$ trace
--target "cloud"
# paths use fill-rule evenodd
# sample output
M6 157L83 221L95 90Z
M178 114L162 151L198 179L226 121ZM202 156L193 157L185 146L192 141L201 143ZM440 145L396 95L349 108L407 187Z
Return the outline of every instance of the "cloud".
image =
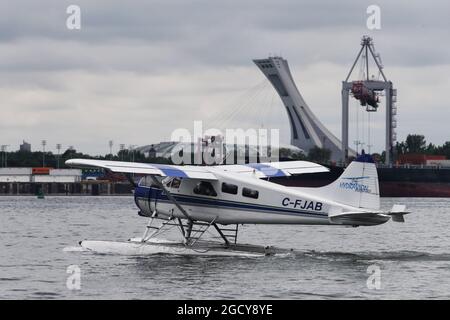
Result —
M444 128L450 115L443 95L450 84L450 45L447 40L450 23L446 16L450 5L445 0L428 3L401 1L380 1L382 30L368 31L365 25L367 7L370 1L235 1L118 1L80 1L82 24L81 30L69 30L65 27L67 6L73 1L20 1L1 3L0 38L0 98L2 102L1 143L16 145L24 138L36 145L44 138L51 144L63 143L94 154L108 152L107 141L113 138L117 144L146 144L168 139L172 130L179 127L192 127L192 120L204 119L216 124L227 122L243 126L277 126L282 129L283 143L289 142L287 115L270 85L256 93L253 88L265 78L250 60L279 54L289 60L292 72L305 99L324 124L336 135L340 137L340 85L351 65L359 47L360 38L364 33L373 36L384 63L386 74L399 90L398 137L403 140L407 133L421 131L434 143L442 143L449 135ZM373 143L379 151L384 144L383 112L379 112L372 120L374 125ZM253 104L248 101L245 92L255 94ZM240 102L235 100L244 94Z

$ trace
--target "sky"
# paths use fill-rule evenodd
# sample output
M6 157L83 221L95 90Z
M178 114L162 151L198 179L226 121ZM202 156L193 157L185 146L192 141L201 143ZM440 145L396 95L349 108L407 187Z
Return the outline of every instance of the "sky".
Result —
M117 151L120 145L143 145L170 140L171 133L178 128L192 129L195 120L222 125L227 119L237 128L280 128L281 143L289 143L288 117L277 94L251 60L280 54L288 60L293 76L302 95L315 114L339 138L341 134L341 86L359 49L362 35L371 35L383 61L385 74L398 90L397 138L401 141L410 133L424 134L428 142L440 144L450 139L450 105L446 96L450 87L450 21L447 17L450 7L449 1L371 1L227 0L99 1L53 0L27 1L0 1L0 145L9 145L8 150L17 150L22 140L32 143L32 150L41 150L41 140L47 140L47 150L55 151L57 143L91 154L104 154L109 152L108 140L114 140L113 151ZM358 110L357 103L352 101L350 113L350 142L361 140L373 146L371 151L381 151L384 143L384 109L370 116L370 141L366 113ZM366 25L368 5L377 4L381 10L381 30L369 30ZM81 29L67 29L67 7L74 4L81 8ZM256 95L253 102L245 101Z

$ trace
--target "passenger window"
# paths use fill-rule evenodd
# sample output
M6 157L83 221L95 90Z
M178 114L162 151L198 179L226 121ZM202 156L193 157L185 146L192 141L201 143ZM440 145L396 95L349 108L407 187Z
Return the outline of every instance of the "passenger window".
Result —
M244 187L242 191L242 194L243 196L252 198L257 199L259 195L259 192L256 190L255 190L248 188Z
M222 189L221 187L222 192L226 193L235 194L235 196L238 192L238 186L233 184L226 183L222 183Z
M194 193L197 194L209 196L217 196L217 194L213 187L211 183L209 182L201 181L203 182L198 183L193 190Z
M165 179L164 178L163 183L166 187L178 189L179 188L181 183L181 179L176 177L169 177Z

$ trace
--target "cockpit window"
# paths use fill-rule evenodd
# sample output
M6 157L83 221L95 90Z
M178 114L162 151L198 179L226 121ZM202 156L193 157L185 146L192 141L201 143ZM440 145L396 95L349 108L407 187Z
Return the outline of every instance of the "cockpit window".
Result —
M171 183L173 179L173 177L167 177L162 180L162 184L167 187L170 187Z
M177 189L179 188L181 183L181 179L176 177L168 177L164 179L163 179L162 183L167 187L171 188L175 188Z
M147 187L154 187L156 186L154 182L153 181L150 176L145 176L141 178L138 185L140 186Z
M194 193L196 194L208 196L217 196L217 194L212 185L210 182L208 182L202 181L198 183L193 190Z

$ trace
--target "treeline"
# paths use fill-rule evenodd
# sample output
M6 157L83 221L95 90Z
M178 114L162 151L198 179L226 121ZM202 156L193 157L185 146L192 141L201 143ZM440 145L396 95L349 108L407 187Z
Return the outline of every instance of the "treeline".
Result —
M40 151L32 152L20 151L1 153L1 167L5 166L12 167L41 167L43 166L55 168L68 168L65 164L66 160L75 158L122 161L131 161L151 163L161 163L168 164L170 161L164 158L146 158L144 154L136 151L125 150L119 151L117 155L108 154L104 156L93 156L79 152L74 149L68 149L59 156L51 152L44 152Z
M171 160L166 158L156 157L146 157L143 153L126 149L118 152L118 154L108 154L104 156L93 156L79 152L74 149L68 149L59 156L51 152L44 152L40 151L32 152L21 151L9 152L1 152L1 158L0 167L6 166L11 167L39 167L43 166L57 168L67 168L65 161L69 159L77 158L107 160L124 161L130 161L148 163L155 163L170 164ZM413 134L409 134L405 141L397 142L395 146L396 156L409 153L435 155L443 155L450 160L450 141L446 141L443 145L435 145L432 143L427 143L424 135ZM307 160L322 163L328 163L331 156L331 150L313 147L307 156L300 152L296 152L285 148L280 148L280 159L286 160L290 159ZM379 154L374 154L379 161L384 161L385 152Z
M395 149L396 157L405 154L416 154L439 155L444 155L448 159L450 159L450 141L446 141L443 145L436 145L432 143L427 143L424 135L414 134L408 134L406 140L401 142L396 142ZM286 158L290 158L304 160L325 164L330 162L331 154L331 150L324 148L312 147L307 156L301 153L291 153L289 149L283 150L289 156ZM381 154L377 153L372 154L374 158L377 162L384 162L385 158L385 150ZM280 149L280 156L283 152Z
M450 141L446 141L443 145L435 145L432 143L427 143L424 135L413 134L409 134L404 142L397 142L395 147L396 149L397 155L413 153L416 154L439 155L445 155L450 160Z

